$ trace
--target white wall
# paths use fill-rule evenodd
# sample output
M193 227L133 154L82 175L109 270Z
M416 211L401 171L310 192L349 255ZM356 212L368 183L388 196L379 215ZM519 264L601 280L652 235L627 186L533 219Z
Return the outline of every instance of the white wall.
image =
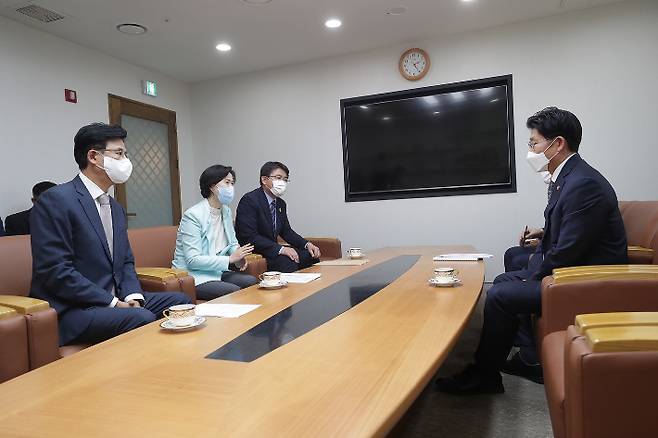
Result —
M358 246L369 248L396 245L465 243L498 256L488 266L488 279L502 270L502 255L525 225L542 226L547 187L525 164L527 136L525 118L539 109L552 104L575 112L584 126L581 155L610 179L620 199L658 199L658 141L655 132L658 66L658 4L654 2L628 2L470 33L457 35L233 77L198 83L193 86L193 127L199 148L197 172L216 162L233 165L238 173L237 191L239 195L257 186L259 166L266 160L280 160L290 165L292 182L286 195L294 229L305 235L340 236L345 247ZM347 203L344 197L339 99L343 98L492 76L513 73L518 193ZM403 80L397 70L397 59L404 49L417 45L429 51L433 67L425 79L415 84Z
M108 121L108 93L141 101L176 111L177 119L183 206L188 206L196 197L196 173L193 149L191 145L190 85L146 70L7 19L0 17L0 161L0 215L3 219L9 214L30 207L31 187L38 181L49 180L59 183L72 179L78 171L73 156L73 138L80 126L97 121ZM157 80L160 95L154 99L141 94L141 79ZM78 93L78 104L64 102L64 88L75 89Z

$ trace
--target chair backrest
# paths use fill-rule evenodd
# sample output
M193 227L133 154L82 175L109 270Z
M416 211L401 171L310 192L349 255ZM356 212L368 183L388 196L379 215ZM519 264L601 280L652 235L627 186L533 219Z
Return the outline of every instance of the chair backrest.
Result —
M19 236L12 236L0 237L0 294L28 296L31 284L32 272L31 239L29 235L21 235Z
M654 253L653 263L658 265L658 201L620 201L619 205L623 220L627 236L629 246L640 246L653 249Z
M136 267L158 267L171 268L176 242L178 228L174 226L144 228L128 230L128 235L132 250L134 255Z

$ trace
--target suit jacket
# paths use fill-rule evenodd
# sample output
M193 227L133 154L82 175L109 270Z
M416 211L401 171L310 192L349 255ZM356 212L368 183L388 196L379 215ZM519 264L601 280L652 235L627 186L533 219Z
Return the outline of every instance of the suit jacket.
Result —
M123 300L129 294L142 292L134 267L134 260L128 239L125 211L114 199L110 197L113 225L113 259L110 253L100 217L95 203L81 179L77 177L70 182L54 187L41 195L31 214L33 273L30 296L48 301L58 314L60 337L60 342L63 346L73 340L87 328L93 314L84 310L95 306L108 307L113 299L111 291L114 286L117 299Z
M5 235L5 231L3 226L3 222L1 218L0 219L0 237L4 236Z
M604 177L576 154L567 161L558 176L552 195L544 212L545 220L544 234L541 246L543 261L539 265L531 278L537 280L552 274L553 269L572 266L610 264L627 264L627 242L625 230L614 189Z
M5 220L5 227L7 235L30 235L30 215L32 208L24 211L7 216Z
M227 246L218 254L214 252L214 241L215 231L212 225L209 202L204 199L184 212L178 229L174 259L171 265L175 268L185 270L195 279L195 284L200 284L210 281L221 281L222 273L229 270L229 257L239 246L235 233L231 211L228 206L222 206L223 227L227 238Z
M244 195L239 202L236 213L236 234L241 246L249 243L253 244L256 252L269 259L275 258L279 253L281 246L277 241L278 236L294 247L302 250L308 242L299 235L291 228L287 215L287 209L285 201L278 197L276 201L276 231L273 225L268 201L263 188L258 188Z

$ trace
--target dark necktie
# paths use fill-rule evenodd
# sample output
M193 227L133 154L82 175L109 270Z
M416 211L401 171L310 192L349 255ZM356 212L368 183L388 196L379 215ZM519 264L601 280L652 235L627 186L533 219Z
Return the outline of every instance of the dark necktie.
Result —
M550 201L551 196L553 192L554 186L554 182L551 180L549 183L547 192L548 200Z
M270 209L274 232L276 233L276 200L273 200L270 205Z

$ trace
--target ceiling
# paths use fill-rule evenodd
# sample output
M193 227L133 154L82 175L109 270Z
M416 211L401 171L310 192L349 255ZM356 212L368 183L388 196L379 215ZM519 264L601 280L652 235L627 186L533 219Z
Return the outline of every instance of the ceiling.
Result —
M490 27L614 2L619 0L473 0L469 3L458 0L276 0L264 5L250 5L241 0L41 0L32 1L0 0L1 15L126 61L189 82L258 70L374 48L409 42L428 37ZM18 13L14 10L27 4L36 4L64 15L64 19L48 23L42 23ZM116 25L124 22L139 23L148 27L148 33L139 36L122 34L116 30ZM327 29L323 23L330 17L339 17L344 25L337 29ZM401 5L408 7L406 14L394 16L386 15L385 9ZM230 43L234 50L220 54L214 47L223 41Z

